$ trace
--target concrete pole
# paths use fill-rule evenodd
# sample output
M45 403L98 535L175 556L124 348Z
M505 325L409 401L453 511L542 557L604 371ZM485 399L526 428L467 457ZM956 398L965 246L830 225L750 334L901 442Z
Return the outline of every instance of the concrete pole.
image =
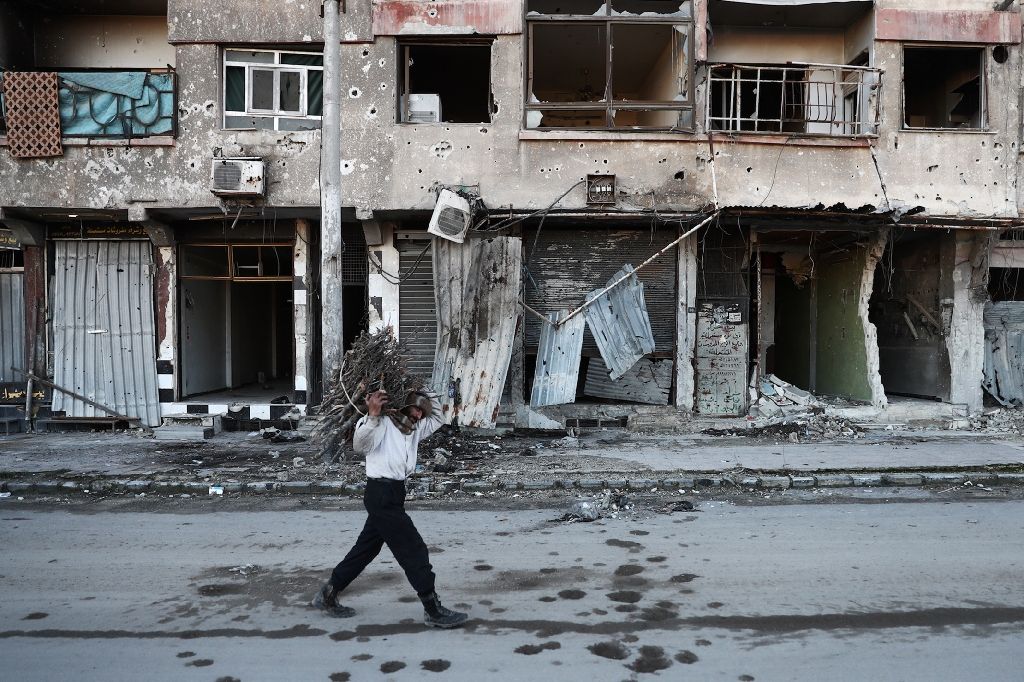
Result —
M323 382L323 396L327 395L337 384L343 356L342 307L342 258L343 244L341 234L341 94L340 15L339 0L324 0L324 81L321 147L321 326L321 347Z

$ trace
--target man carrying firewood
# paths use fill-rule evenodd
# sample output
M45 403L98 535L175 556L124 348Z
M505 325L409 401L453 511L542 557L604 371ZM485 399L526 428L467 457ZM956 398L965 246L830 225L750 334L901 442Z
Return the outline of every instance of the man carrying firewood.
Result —
M330 579L320 590L312 601L313 606L334 617L351 617L355 610L338 603L338 595L366 568L386 543L424 604L426 625L442 628L456 627L466 622L468 615L442 607L435 590L435 579L425 543L404 508L406 478L415 471L419 441L434 433L442 424L440 403L436 395L420 392L410 393L401 409L387 409L388 393L379 389L366 397L367 414L358 420L353 435L353 451L365 454L367 479L363 502L368 515L363 529L345 558L335 567Z

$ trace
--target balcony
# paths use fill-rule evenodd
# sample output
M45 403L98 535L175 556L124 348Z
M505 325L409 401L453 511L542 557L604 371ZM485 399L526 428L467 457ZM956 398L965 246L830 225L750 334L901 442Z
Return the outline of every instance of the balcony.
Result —
M81 69L53 72L8 72L4 74L0 96L0 134L5 136L15 156L19 156L16 149L22 141L34 148L42 137L73 144L72 140L130 140L160 137L174 138L177 134L177 78L173 68L157 69Z
M706 128L710 131L831 137L868 137L877 135L879 116L879 100L882 70L873 67L789 62L785 64L713 64L709 66L709 95L706 108Z

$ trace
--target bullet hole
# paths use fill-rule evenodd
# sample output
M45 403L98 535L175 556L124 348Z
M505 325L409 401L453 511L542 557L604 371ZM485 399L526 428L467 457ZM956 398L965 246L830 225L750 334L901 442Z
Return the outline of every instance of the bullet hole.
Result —
M350 99L351 98L358 98L362 95L361 94L360 90L357 88L351 88L349 92Z
M585 147L585 144L581 142L580 144L579 142L579 148L582 149Z
M388 86L387 83L381 83L380 85L380 89L382 90L386 90Z
M488 130L485 128L481 128L480 131L483 134L487 134Z
M674 174L674 178L678 180L683 180L685 177L685 171L681 170Z
M418 169L418 174L422 174L423 173L422 169Z
M369 111L369 113L371 116L375 116L377 114L377 110L376 107L372 107Z
M926 171L930 173L935 171L939 166L938 164L927 167Z
M469 150L471 148L470 145L466 145L466 149Z
M382 67L386 66L386 59L384 58L380 58L378 62L380 64L378 65Z
M604 159L603 162L606 166L608 164L608 160L606 159Z
M369 50L367 49L363 49L362 54L363 57L365 57L369 56Z
M438 13L436 9L432 9L428 11L428 15L432 18L436 18L438 14Z
M746 170L747 173L751 173L752 171L752 167L747 167Z

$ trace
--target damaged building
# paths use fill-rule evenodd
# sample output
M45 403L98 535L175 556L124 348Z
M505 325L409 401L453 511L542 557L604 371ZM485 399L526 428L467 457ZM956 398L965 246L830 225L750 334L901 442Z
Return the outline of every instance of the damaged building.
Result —
M688 416L777 418L823 403L868 414L911 408L944 415L1024 402L1020 345L1023 294L1018 186L1022 18L1018 3L987 0L348 0L341 18L341 261L321 247L321 132L325 98L324 25L320 2L153 0L42 0L34 4L0 1L3 116L0 120L0 375L7 405L23 405L65 421L129 419L153 428L178 415L207 415L234 429L300 419L322 399L325 348L345 344L362 330L392 326L409 352L409 364L445 397L447 411L464 425L555 428L648 423ZM341 332L320 319L341 307Z

